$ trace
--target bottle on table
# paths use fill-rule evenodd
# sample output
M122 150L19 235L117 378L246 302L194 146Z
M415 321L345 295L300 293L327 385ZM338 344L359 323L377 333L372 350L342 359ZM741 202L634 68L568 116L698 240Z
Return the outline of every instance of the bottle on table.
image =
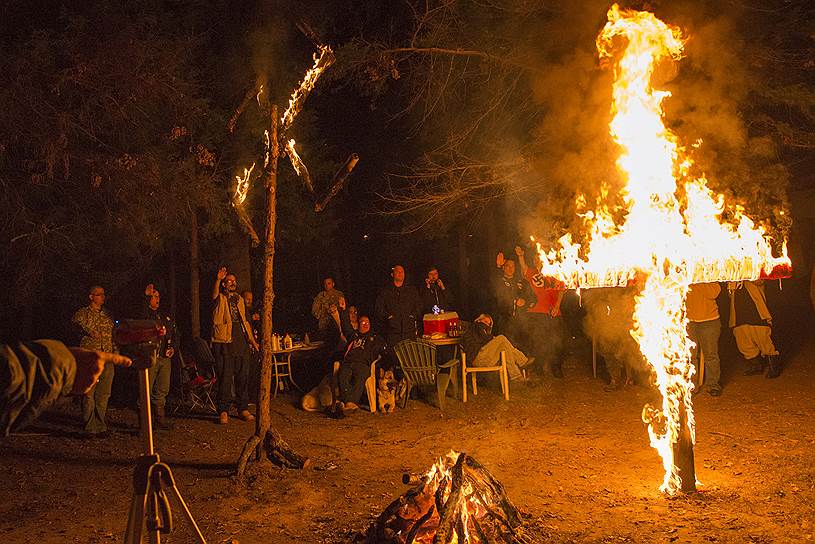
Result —
M293 345L293 342L291 337L287 332L283 339L283 349L288 350L288 349L292 349Z

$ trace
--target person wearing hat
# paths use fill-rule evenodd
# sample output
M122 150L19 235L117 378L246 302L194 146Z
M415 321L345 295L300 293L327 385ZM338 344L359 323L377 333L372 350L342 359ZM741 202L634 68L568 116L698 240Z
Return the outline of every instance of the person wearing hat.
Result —
M498 360L502 351L506 352L507 373L510 380L521 380L525 379L520 370L534 363L534 357L528 357L513 345L505 335L492 336L493 318L487 314L480 314L468 328L462 339L462 347L467 356L471 366L478 367L494 366Z

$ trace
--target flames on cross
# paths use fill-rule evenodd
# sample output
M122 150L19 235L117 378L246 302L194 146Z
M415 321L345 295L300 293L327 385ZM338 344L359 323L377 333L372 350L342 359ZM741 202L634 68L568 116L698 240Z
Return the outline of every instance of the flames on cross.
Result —
M557 278L568 288L624 286L637 280L643 283L636 301L632 334L653 371L662 397L662 407L645 406L642 417L648 425L651 444L662 457L665 474L661 490L669 494L695 489L692 446L696 438L691 397L694 370L691 360L692 343L686 332L685 298L691 283L752 280L790 272L785 240L776 246L781 255L774 256L772 241L764 227L756 225L738 205L731 210L729 221L723 220L724 196L712 193L704 176L694 178L690 173L694 161L663 122L662 103L671 93L653 88L651 77L658 62L680 60L686 39L679 28L666 24L651 13L620 9L616 4L608 11L608 21L596 40L599 57L612 60L614 68L612 116L609 130L620 151L616 164L626 183L622 192L624 221L616 222L611 210L601 201L595 210L583 210L582 216L590 232L585 245L574 242L569 234L560 239L558 247L545 252L538 243L543 274Z

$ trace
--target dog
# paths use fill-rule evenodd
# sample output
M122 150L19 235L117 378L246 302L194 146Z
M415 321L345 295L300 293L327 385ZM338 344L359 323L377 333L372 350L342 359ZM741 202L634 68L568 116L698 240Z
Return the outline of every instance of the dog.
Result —
M396 399L395 392L397 384L392 370L385 370L380 368L377 383L377 403L379 410L383 413L391 413L395 411Z

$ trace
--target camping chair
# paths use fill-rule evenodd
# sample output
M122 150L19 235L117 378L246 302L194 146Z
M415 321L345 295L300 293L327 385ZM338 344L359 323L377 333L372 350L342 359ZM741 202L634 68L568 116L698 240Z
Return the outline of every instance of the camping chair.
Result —
M439 408L443 411L447 387L452 378L455 395L457 395L458 384L453 370L448 373L440 373L440 369L451 369L459 363L454 359L442 365L436 365L436 346L428 342L417 340L403 340L394 346L394 351L407 380L407 390L401 407L405 408L412 387L422 385L436 385Z
M365 382L365 388L368 400L369 408L370 412L374 414L377 410L376 397L376 365L381 358L377 356L371 364L370 371L370 375ZM333 367L331 383L331 387L334 403L339 400L338 395L339 388L338 379L338 374L342 363L339 360L334 362Z
M174 413L183 407L188 414L198 408L214 413L218 412L217 408L213 399L213 392L218 379L212 371L205 375L200 371L204 368L214 369L215 361L211 351L206 342L201 337L193 339L193 359L187 363L179 351L179 355L181 362L181 396L182 402L177 403Z
M467 367L467 355L462 349L461 353L463 394L462 399L466 404L467 400L467 375L472 373L472 379L473 395L477 395L477 373L488 372L498 372L502 391L504 395L505 400L509 400L509 382L506 364L506 351L500 351L499 364L495 366L483 367Z

